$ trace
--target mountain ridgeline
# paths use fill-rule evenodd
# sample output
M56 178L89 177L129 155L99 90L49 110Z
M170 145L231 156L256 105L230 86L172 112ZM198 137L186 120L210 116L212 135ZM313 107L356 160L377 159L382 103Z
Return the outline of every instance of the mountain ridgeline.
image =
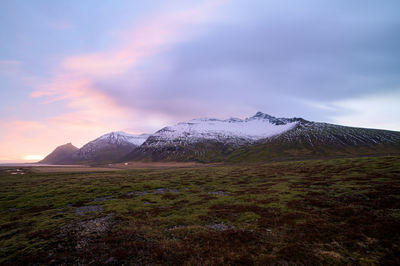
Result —
M104 135L86 144L81 148L70 149L66 150L65 146L72 146L71 143L57 147L56 149L43 160L38 163L61 164L101 164L114 162L124 156L143 143L148 138L147 134L136 135L128 134L119 130L118 132L112 132ZM49 156L51 160L48 159Z
M196 119L163 128L151 135L131 135L121 132L114 132L103 136L85 145L68 157L65 163L98 163L136 161L189 161L212 162L257 162L277 160L358 156L400 154L400 132L393 131L342 126L332 124L308 121L302 118L278 118L259 112L253 116L245 119L232 118L223 120L206 118L202 119Z

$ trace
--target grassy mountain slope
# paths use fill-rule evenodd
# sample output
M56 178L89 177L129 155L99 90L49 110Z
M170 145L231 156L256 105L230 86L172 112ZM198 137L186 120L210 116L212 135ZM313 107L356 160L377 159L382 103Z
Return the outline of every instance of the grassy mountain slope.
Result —
M281 135L264 140L253 145L237 149L229 155L228 160L233 162L248 161L281 160L290 159L353 156L375 155L400 154L400 132L374 129L347 127L324 123L305 122L300 124L293 129Z
M198 142L187 145L182 144L176 145L167 145L160 147L151 147L141 146L135 149L127 155L121 158L120 161L129 161L133 160L138 161L197 161L206 162L221 161L232 153L236 148L230 144L227 144L212 140L207 140L209 141Z
M66 163L70 163L77 164L77 163L84 164L82 163L89 164L100 164L113 162L119 158L127 154L133 150L137 146L133 145L121 145L111 144L105 143L107 144L102 144L102 146L88 152L84 153L81 149L74 153L69 160L66 160Z

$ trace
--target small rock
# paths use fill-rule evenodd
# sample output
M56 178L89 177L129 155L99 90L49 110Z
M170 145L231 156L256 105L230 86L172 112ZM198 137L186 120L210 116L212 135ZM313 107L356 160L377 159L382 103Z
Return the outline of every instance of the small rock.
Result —
M110 264L114 262L115 262L115 258L113 257L111 257L105 261L105 264Z
M180 192L176 189L162 188L158 188L160 189L155 189L153 192L153 194L163 194L168 192L175 193Z
M209 195L216 195L223 196L227 196L231 193L228 192L220 191L214 191L212 192L208 192Z
M213 229L217 231L224 231L235 228L234 226L227 224L223 222L222 222L218 224L209 225L208 227L211 229Z
M145 191L138 191L134 193L138 196L143 196L149 194Z
M113 200L113 197L111 196L106 196L104 197L98 197L93 200L94 202L98 202L110 200Z
M185 228L185 226L183 225L176 225L166 230L172 231L173 230Z
M100 206L94 205L90 205L88 206L83 206L76 209L75 214L81 216L90 213L102 212L103 210L104 209Z

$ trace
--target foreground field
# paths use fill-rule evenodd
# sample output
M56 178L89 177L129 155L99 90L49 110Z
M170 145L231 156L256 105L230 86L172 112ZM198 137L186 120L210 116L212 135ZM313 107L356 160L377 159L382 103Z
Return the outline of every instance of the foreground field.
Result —
M99 168L89 171L38 171L33 168L0 168L0 264L20 265L39 264L149 264L284 264L288 263L307 264L385 264L400 265L400 157L372 157L368 158L299 161L262 164L197 166L189 168L125 169L104 170Z

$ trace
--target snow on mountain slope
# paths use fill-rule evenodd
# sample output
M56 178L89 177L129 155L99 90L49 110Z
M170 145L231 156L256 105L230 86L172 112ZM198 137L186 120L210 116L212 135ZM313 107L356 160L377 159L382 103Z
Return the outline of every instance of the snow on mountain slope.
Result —
M260 112L252 117L244 119L232 118L224 120L208 118L196 119L179 123L173 126L165 127L149 137L143 146L155 146L175 144L189 144L204 140L215 140L220 142L224 142L238 144L250 143L259 140L281 134L291 129L297 125L300 119L294 118L290 119L282 118L276 118Z
M130 134L120 131L116 132L113 132L103 135L92 141L86 144L76 152L72 156L74 161L85 160L108 161L116 160L121 156L129 152L133 149L145 142L149 135L147 134L136 135Z
M117 132L112 132L101 136L92 142L102 142L104 141L108 143L117 144L130 143L139 146L145 142L149 136L149 134L141 134L139 135L129 134L122 131L115 131Z

